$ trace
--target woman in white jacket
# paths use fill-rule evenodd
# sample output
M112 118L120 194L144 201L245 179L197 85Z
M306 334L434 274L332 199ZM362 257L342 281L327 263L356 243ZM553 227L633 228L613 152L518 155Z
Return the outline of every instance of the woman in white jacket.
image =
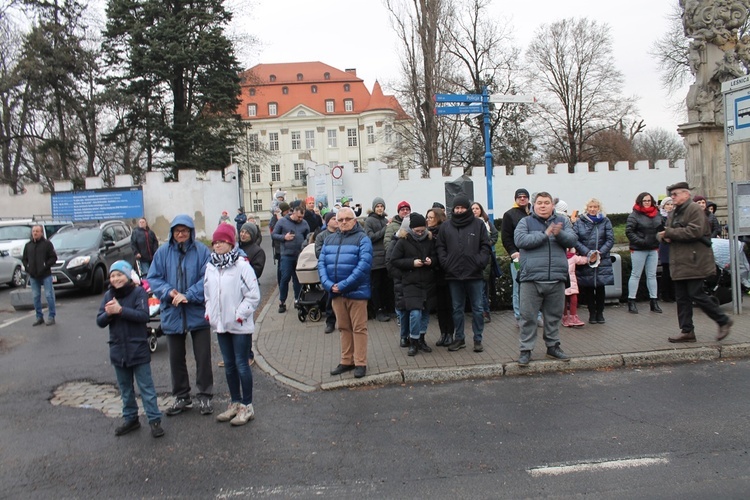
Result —
M248 362L254 329L253 315L260 302L260 292L256 276L251 266L241 255L235 245L236 240L234 226L221 223L214 233L212 241L213 250L210 261L206 268L204 283L204 292L206 307L206 318L217 335L225 367L225 372L231 400L227 410L217 416L217 420L221 422L231 421L231 425L243 425L255 417L252 401L253 382L251 369Z

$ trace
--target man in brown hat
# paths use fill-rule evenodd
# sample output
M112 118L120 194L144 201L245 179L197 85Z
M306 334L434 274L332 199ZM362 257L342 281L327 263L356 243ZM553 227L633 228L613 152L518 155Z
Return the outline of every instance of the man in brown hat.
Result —
M668 338L669 342L675 343L696 342L693 320L693 302L699 307L713 320L719 325L716 340L722 340L728 336L733 323L732 319L721 310L717 302L703 292L703 280L717 272L710 240L711 233L710 226L702 208L692 200L689 183L681 182L667 187L676 207L668 216L665 230L657 234L660 240L670 243L670 271L674 286L679 323L681 330L679 335Z

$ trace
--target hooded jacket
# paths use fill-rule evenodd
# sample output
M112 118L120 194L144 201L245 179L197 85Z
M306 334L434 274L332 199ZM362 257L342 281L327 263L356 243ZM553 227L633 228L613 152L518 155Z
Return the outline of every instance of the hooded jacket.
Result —
M333 285L337 284L342 297L358 300L368 300L371 294L370 289L370 278L372 258L372 244L359 224L355 224L353 230L345 232L337 231L327 236L322 247L318 262L318 270L321 283L326 291L330 293ZM332 294L333 299L338 294Z
M375 214L374 207L379 203L385 205L384 201L380 198L373 199L373 210L365 220L364 225L365 232L370 239L373 247L373 253L372 270L382 269L386 267L385 248L385 234L388 223L385 213L382 215Z
M96 319L97 325L103 328L109 326L109 340L110 360L113 365L124 368L149 363L151 359L146 326L149 319L148 296L143 287L135 286L131 282L120 292L113 288L108 289L102 300ZM105 311L105 305L117 294L118 301L122 307L122 314L108 315Z
M438 266L438 261L432 234L428 231L423 241L419 241L409 232L400 230L390 258L390 265L400 270L401 282L401 293L396 306L403 310L420 310L426 307L428 310L434 307L436 302L435 289L435 270ZM413 262L417 259L424 261L428 256L433 263L429 266L415 267Z
M238 241L240 250L244 252L250 264L255 272L256 276L259 280L264 270L266 259L265 251L260 246L260 232L256 224L252 223L245 223L241 229L247 231L251 236L250 242L242 242L241 239Z
M482 280L484 268L490 262L491 246L487 229L483 221L475 217L469 210L460 215L454 214L449 221L442 224L437 238L436 247L440 266L445 270L445 280Z
M162 329L165 334L182 334L192 330L208 328L209 324L205 319L204 294L204 279L206 267L210 259L210 251L205 245L195 240L195 229L193 221L188 215L181 214L175 217L170 228L170 238L168 243L159 247L154 256L148 275L148 280L154 294L161 301L160 314ZM178 224L190 228L190 238L181 246L174 240L173 231ZM175 307L170 296L172 289L185 295L188 302Z

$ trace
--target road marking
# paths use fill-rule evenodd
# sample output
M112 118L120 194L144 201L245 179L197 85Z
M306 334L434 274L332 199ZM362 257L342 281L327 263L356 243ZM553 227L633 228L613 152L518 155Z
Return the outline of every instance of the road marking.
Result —
M565 465L536 467L526 470L530 475L534 477L549 475L559 475L571 473L630 468L641 467L670 463L667 458L659 457L644 457L642 458L637 458L590 462L583 462Z
M0 324L0 328L5 328L3 327L9 326L15 323L20 321L25 320L37 314L33 311L26 315L15 319L6 321Z

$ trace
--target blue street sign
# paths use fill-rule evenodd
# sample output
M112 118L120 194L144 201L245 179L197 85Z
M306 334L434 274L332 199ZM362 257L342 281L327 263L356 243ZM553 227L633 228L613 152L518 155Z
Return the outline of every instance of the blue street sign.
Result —
M435 101L439 103L445 103L449 102L460 103L470 103L474 102L481 103L483 98L483 94L467 94L463 95L457 94L435 94Z
M482 114L482 106L476 105L471 106L444 106L436 107L436 114L439 115L468 114Z

